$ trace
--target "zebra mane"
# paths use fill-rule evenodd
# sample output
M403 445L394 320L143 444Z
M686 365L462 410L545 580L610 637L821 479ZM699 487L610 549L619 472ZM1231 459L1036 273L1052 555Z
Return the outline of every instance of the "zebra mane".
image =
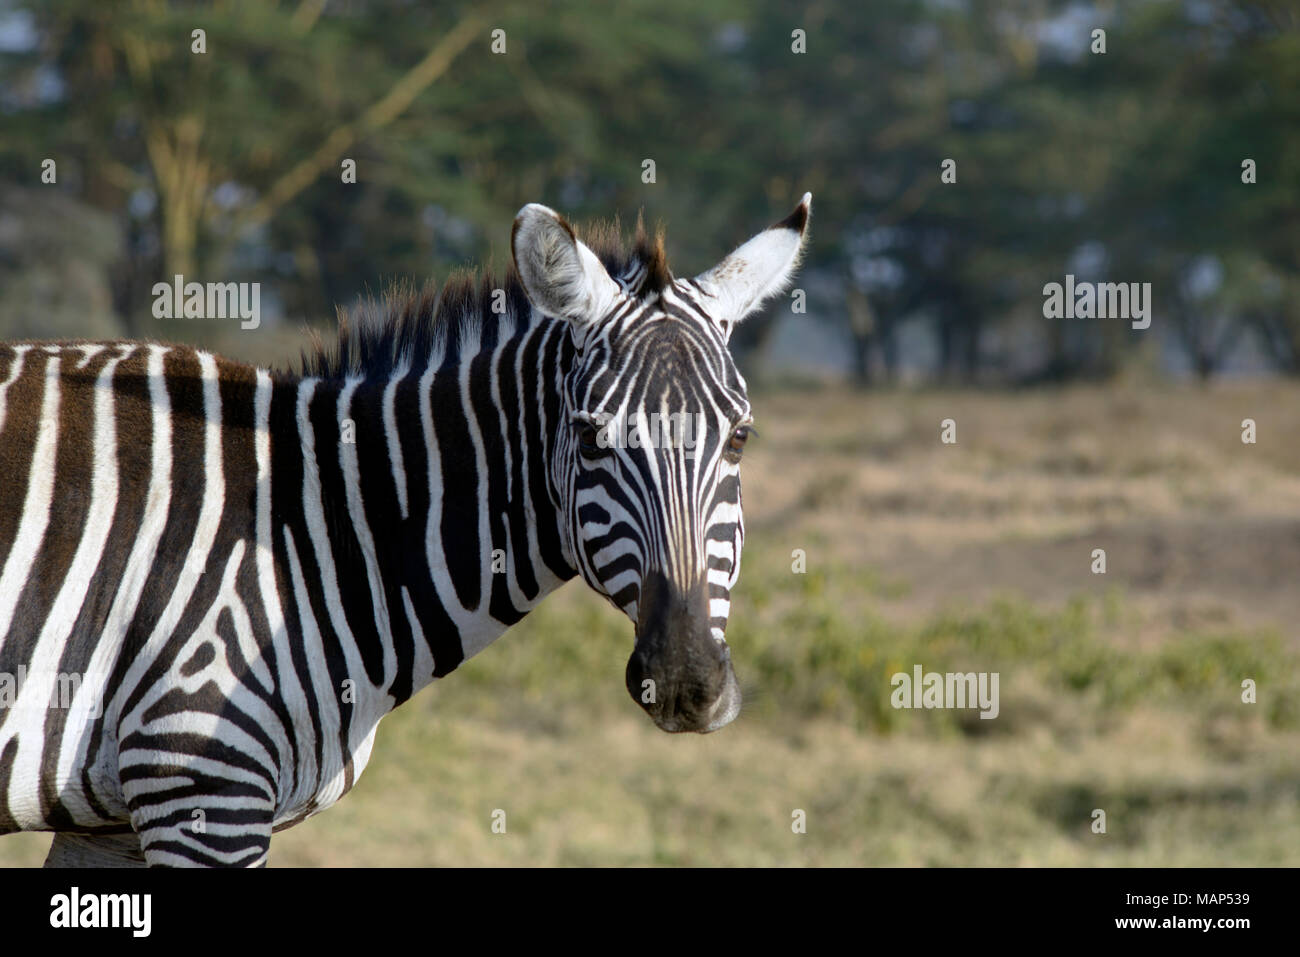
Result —
M530 320L531 308L513 263L506 269L503 281L494 276L491 264L483 270L455 269L441 285L431 279L419 286L409 281L395 282L380 298L368 297L350 308L338 307L337 333L333 343L327 343L313 330L311 349L302 353L302 374L336 381L351 377L385 378L403 366L422 370L443 343L479 340L485 331L496 326L517 329ZM660 292L673 279L667 263L661 227L651 238L639 213L631 249L625 246L619 220L595 222L575 229L578 236L597 256L611 276L620 282L630 295L639 297ZM494 303L500 301L498 290L504 290L505 314L493 311Z

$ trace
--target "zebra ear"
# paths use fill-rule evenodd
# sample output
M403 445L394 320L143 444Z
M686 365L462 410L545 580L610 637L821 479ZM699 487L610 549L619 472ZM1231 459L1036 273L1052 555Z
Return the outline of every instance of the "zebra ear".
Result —
M525 291L532 304L543 313L569 321L579 333L607 312L621 291L594 253L577 239L571 226L554 210L539 204L529 204L521 209L515 220L512 235L512 255Z
M789 216L748 240L710 270L697 276L693 282L711 299L709 310L728 336L735 324L759 308L765 300L784 291L797 269L806 236L811 207L811 193L805 193L800 203Z

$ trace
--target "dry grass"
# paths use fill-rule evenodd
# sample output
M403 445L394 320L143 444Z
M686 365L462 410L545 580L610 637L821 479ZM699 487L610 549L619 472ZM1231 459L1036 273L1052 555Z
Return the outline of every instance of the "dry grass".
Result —
M631 628L578 584L570 585L495 646L385 721L366 776L341 804L273 841L275 865L965 865L1300 865L1300 641L1292 624L1300 614L1300 387L1255 382L1212 389L1077 388L1025 394L784 392L755 401L761 435L746 453L747 552L730 635L750 703L736 724L711 736L663 736L628 701L621 679ZM992 670L1002 675L1002 715L992 722L950 712L895 711L888 706L889 675L916 662L931 670ZM39 864L49 836L25 835L0 840L0 864ZM1258 422L1259 444L1242 445L1239 423L1248 416ZM1259 704L1239 701L1244 677L1259 682ZM940 421L957 421L957 445L939 443ZM1107 549L1107 575L1090 573L1093 548ZM808 574L791 573L791 551L807 552ZM807 812L807 834L791 833L794 809ZM1089 829L1096 808L1107 811L1107 834ZM491 831L493 810L506 811L506 834Z

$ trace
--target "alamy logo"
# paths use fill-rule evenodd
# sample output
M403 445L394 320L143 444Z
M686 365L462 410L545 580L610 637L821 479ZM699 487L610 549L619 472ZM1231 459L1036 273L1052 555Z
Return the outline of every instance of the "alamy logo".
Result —
M155 318L164 319L194 318L199 319L216 319L239 318L241 329L256 329L260 324L260 283L254 282L201 283L197 282L185 282L182 275L176 274L172 283L162 282L155 283L151 290L154 300L152 311Z
M81 894L78 886L73 886L68 894L57 894L51 897L50 926L56 928L130 928L134 937L148 937L151 932L151 895L147 893L121 894Z
M102 715L102 690L105 684L103 680L88 681L89 674L57 672L39 669L30 672L26 665L20 664L14 673L0 672L0 713L21 713L44 709L71 710L85 685L87 693L80 698L86 704L86 717L97 718Z
M1000 714L999 689L1000 673L950 673L924 672L920 664L914 666L912 674L898 672L891 677L891 705L897 709L957 709L980 708L980 719L994 719Z
M625 417L600 412L593 416L591 424L598 429L597 444L602 448L656 448L685 450L685 458L692 458L706 428L705 413L649 413L643 416L634 412Z
M1064 285L1054 282L1047 283L1043 288L1044 301L1043 314L1045 318L1115 318L1132 320L1132 328L1143 330L1151 325L1151 283L1109 283L1076 282L1073 274L1067 274Z

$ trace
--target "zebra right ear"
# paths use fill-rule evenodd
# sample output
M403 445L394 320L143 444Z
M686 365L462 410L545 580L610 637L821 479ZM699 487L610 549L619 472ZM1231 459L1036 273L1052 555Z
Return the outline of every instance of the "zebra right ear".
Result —
M811 207L811 193L805 193L799 204L789 216L755 236L735 250L712 269L696 277L693 283L711 300L709 310L728 338L735 324L762 306L763 302L787 288L797 268L806 239Z
M577 239L571 226L554 210L539 204L529 204L521 209L515 220L512 233L512 252L516 268L527 296L533 305L544 314L569 321L577 334L606 313L621 294L621 290L592 251Z

